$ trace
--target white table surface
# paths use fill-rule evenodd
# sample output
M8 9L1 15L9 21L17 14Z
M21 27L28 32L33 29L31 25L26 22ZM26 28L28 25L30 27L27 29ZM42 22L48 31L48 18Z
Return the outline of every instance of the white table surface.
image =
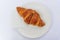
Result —
M60 0L0 0L0 40L60 40ZM12 10L15 9L16 6L21 5L28 2L35 2L33 1L38 2L40 2L45 5L49 8L50 11L51 9L52 15L51 13L53 20L52 18L53 22L51 23L53 23L52 27L48 33L44 36L40 38L34 39L29 39L24 37L20 35L14 30L13 29L11 25L11 18Z

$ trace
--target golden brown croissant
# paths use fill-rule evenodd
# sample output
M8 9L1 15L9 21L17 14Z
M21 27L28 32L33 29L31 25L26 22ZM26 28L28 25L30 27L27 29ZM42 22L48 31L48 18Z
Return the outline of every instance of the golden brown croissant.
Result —
M23 8L24 7L17 7L17 10L20 16L21 15L22 16L24 20L27 24L31 24L36 25L41 27L45 25L45 24L42 20L40 16L35 10Z

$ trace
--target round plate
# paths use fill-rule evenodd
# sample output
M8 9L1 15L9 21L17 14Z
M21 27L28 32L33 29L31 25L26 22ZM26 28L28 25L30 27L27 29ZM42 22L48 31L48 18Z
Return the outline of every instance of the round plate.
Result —
M16 28L18 32L26 37L31 38L35 38L40 37L47 33L47 31L50 29L51 25L50 27L51 23L51 16L49 11L46 6L40 3L32 2L24 4L21 6L28 9L32 9L37 11L40 15L42 19L45 23L46 25L42 27L35 26L26 24L23 19L18 13L16 10L17 14L15 21L17 21L15 23L16 25L14 26L18 26Z

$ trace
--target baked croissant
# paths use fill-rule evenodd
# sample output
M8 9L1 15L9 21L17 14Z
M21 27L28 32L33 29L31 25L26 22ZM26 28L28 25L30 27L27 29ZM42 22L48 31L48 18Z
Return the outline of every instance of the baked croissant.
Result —
M45 25L45 24L38 13L34 10L30 9L28 9L21 7L17 7L18 14L22 17L23 17L24 21L28 24L36 25L41 27Z

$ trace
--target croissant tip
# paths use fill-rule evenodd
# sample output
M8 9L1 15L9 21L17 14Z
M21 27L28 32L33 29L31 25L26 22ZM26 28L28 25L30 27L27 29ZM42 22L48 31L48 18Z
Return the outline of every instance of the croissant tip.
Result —
M19 9L21 7L16 7L16 9Z
M17 11L19 12L20 11L20 7L16 7Z

